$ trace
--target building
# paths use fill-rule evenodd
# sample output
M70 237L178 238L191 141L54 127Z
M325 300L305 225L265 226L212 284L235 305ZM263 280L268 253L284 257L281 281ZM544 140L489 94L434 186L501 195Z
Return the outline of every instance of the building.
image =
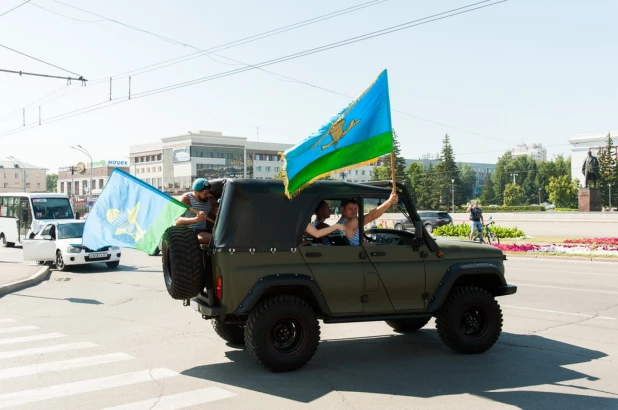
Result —
M514 148L510 150L513 157L525 155L531 156L534 160L543 162L547 160L547 149L542 146L542 144L527 144L523 143L518 145Z
M603 152L607 144L607 135L610 134L616 145L616 141L615 141L618 131L613 131L609 132L601 132L581 134L576 135L569 139L569 143L571 144L571 174L573 180L578 179L583 186L584 176L582 172L582 166L589 150L598 158ZM618 152L616 152L616 157L618 161Z
M103 160L92 163L92 186L89 190L91 164L88 162L81 162L75 165L60 167L58 171L57 192L67 194L76 205L85 204L88 198L95 200L99 196L115 168L119 168L129 173L129 161L126 159L122 160L116 159L114 160Z
M0 161L0 192L46 192L46 177L47 169L34 165L16 160L11 160L7 161Z
M294 145L290 144L250 141L244 137L225 136L221 132L209 131L197 131L182 135L162 138L156 142L130 146L130 172L143 181L165 192L176 195L190 190L193 180L199 177L210 179L229 177L259 179L273 179L283 165L280 154ZM365 166L357 169L331 174L331 178L351 182L365 182L371 179L371 166Z

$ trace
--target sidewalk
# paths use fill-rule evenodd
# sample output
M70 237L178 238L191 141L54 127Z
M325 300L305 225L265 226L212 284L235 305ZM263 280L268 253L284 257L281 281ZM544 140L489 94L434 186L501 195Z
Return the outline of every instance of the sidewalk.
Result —
M48 278L49 271L49 267L44 265L31 265L26 263L16 262L6 262L0 261L0 297L6 294L14 292L34 285Z

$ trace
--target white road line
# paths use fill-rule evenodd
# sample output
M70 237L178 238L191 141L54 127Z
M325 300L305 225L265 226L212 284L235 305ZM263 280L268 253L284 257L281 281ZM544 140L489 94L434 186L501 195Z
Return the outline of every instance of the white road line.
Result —
M517 282L517 286L525 286L530 287L547 288L552 289L572 291L585 292L595 293L608 294L618 295L618 292L614 291L610 291L594 290L582 288L574 288L558 287L542 285L538 285L521 283Z
M532 308L521 307L508 305L499 305L502 307L506 307L506 308L526 310L542 312L550 313L554 313L564 315L568 315L575 316L592 318L596 319L611 320L618 320L617 318L600 316L596 316L592 315L576 313L564 312L560 311L548 310Z
M215 401L235 396L236 394L217 387L211 387L178 394L163 396L159 399L151 399L104 409L105 410L148 410L154 408L158 410L173 410L180 409L201 404Z
M6 333L10 333L23 331L39 329L38 328L37 326L20 326L18 327L4 328L0 328L0 334Z
M585 272L579 271L571 271L557 270L541 269L519 268L514 268L509 271L522 271L545 272L549 272L557 274L577 274L581 275L612 276L618 278L618 274L604 273Z
M0 408L4 408L29 403L39 402L52 399L118 387L178 376L179 373L163 368L156 368L154 369L99 378L62 384L12 393L0 395Z
M68 351L87 348L94 347L98 346L94 343L86 342L77 342L79 343L74 343L41 347L20 350L16 350L4 352L0 352L0 359L12 358L42 354L64 351Z
M0 323L12 323L17 322L15 321L17 320L13 319L7 318L9 319L0 319Z
M52 372L111 363L127 360L134 359L134 357L123 353L113 353L104 355L94 356L46 363L4 369L0 369L0 380L32 375L47 372Z
M66 335L59 333L50 333L46 334L22 337L8 338L0 339L0 345L6 345L10 344L26 342L44 340L66 337Z

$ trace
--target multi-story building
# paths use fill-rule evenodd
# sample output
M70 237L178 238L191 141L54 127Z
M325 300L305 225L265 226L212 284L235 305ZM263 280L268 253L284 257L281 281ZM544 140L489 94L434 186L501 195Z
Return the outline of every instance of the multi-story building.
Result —
M514 157L525 155L527 155L531 157L537 161L541 161L543 162L547 160L547 149L542 146L542 144L529 144L521 143L523 144L518 144L515 148L511 149L511 155Z
M612 137L615 147L617 142L618 131L613 131L609 132L601 132L581 134L575 135L567 141L571 144L571 174L573 180L577 179L583 185L585 175L582 172L582 168L585 158L590 150L594 156L598 157L603 153L608 142L607 138L608 134ZM618 150L614 147L615 151L616 158L618 161Z
M90 173L91 165L89 162L81 162L75 165L60 167L58 171L57 192L67 194L75 204L85 203L88 198L93 198L92 202L99 196L115 168L119 168L129 173L129 161L126 159L117 159L115 160L103 160L92 163L92 177ZM89 189L89 184L92 179L92 185Z
M0 192L46 192L46 177L47 169L34 165L15 160L11 161L0 161Z
M130 172L135 176L161 190L175 195L189 190L194 179L200 177L211 179L226 177L261 179L273 179L283 165L280 154L294 145L290 144L250 141L244 137L225 136L221 132L209 131L199 131L177 136L161 138L161 140L153 143L130 146ZM331 174L331 178L353 182L365 182L371 179L371 166L365 166L357 169Z

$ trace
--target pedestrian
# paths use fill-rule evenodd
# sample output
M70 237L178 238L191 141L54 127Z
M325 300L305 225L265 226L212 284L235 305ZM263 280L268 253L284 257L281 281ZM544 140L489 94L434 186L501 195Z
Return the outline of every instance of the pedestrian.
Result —
M482 213L482 209L479 206L479 202L475 200L473 204L469 203L468 204L467 212L471 213L470 214L470 219L471 231L469 237L471 241L476 231L478 228L480 241L483 242L483 227L484 221Z

